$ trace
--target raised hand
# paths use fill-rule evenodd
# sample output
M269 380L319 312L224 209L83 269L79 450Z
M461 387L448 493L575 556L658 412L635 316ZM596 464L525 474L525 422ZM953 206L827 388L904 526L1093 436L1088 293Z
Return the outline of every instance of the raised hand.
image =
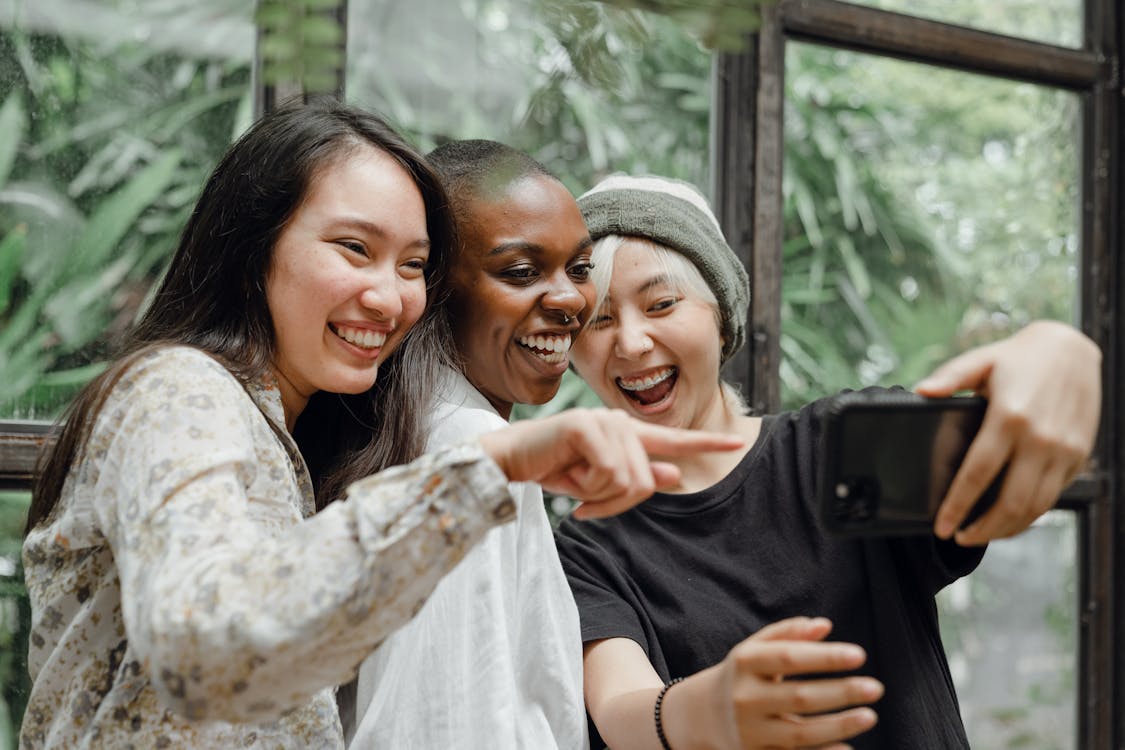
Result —
M956 532L956 541L963 545L983 544L991 539L1010 536L1027 528L1035 519L1053 507L1063 489L1086 464L1095 441L1101 406L1101 352L1091 340L1070 326L1048 320L1030 324L1008 339L968 351L943 365L914 389L923 395L934 397L946 396L968 388L990 399L984 421L964 460L935 519L935 535L947 539ZM997 503L967 529L956 531L974 503L1006 463L1008 468Z

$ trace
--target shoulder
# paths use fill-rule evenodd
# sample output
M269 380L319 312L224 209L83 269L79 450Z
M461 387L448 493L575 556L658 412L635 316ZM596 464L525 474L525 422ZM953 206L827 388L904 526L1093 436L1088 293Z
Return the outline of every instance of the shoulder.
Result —
M121 364L123 368L111 386L94 425L94 433L106 432L117 434L123 430L152 439L176 435L187 429L202 430L219 438L225 434L229 440L249 430L251 418L258 410L251 398L237 378L220 363L202 351L190 347L170 346L142 352Z
M433 409L430 416L430 433L427 446L429 450L434 450L453 444L459 443L484 433L504 428L509 424L494 412L469 406L457 405L442 402Z
M428 449L432 451L445 446L462 442L481 434L505 428L509 423L496 412L481 393L469 383L462 374L448 369L443 378L439 392L433 400L429 417L430 429Z
M588 561L599 560L603 562L616 558L618 550L632 546L640 535L632 528L636 507L614 517L599 519L576 520L573 516L567 516L559 524L555 531L555 539L559 554L565 568L568 561L577 564L584 560Z
M124 364L124 368L112 388L113 394L119 398L127 394L130 398L151 397L179 401L198 395L206 395L214 399L242 401L249 399L236 377L219 362L201 350L185 346L166 346L143 352Z
M188 381L203 379L207 382L240 385L232 373L212 356L201 350L193 347L176 345L159 347L144 351L137 355L127 365L121 379L134 380L157 377Z

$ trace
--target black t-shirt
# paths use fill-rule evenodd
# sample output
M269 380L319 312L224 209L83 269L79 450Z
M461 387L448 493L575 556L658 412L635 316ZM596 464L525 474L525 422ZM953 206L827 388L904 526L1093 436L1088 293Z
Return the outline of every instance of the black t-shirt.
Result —
M792 616L826 616L835 624L829 639L858 643L868 651L868 661L860 672L882 680L887 692L875 706L880 720L873 730L850 741L856 749L941 750L969 747L940 637L934 595L944 586L976 568L984 548L962 548L931 536L860 540L831 537L820 525L815 492L820 424L826 402L818 401L797 412L764 418L758 441L730 474L709 489L689 494L657 494L635 508L614 518L589 521L564 520L557 533L558 550L578 605L584 642L611 637L630 637L642 646L662 680L687 676L722 661L732 647L767 624ZM603 746L591 723L593 748Z

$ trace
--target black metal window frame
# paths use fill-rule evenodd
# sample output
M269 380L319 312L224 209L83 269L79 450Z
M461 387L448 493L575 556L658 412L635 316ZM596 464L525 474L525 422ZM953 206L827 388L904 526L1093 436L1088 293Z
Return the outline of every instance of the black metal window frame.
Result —
M742 385L755 411L775 412L780 404L780 336L781 330L783 109L786 41L793 40L1073 91L1081 101L1080 325L1103 350L1103 415L1098 444L1088 470L1067 488L1058 506L1077 515L1079 629L1077 731L1078 748L1125 748L1125 662L1125 619L1119 615L1125 599L1125 577L1115 574L1125 528L1118 501L1125 458L1122 353L1123 318L1122 201L1123 101L1120 55L1125 39L1123 10L1115 0L1084 0L1084 46L1071 49L832 0L782 0L764 10L762 27L744 53L716 56L712 136L713 193L723 229L750 272L752 289L750 345L727 366L726 374Z
M1117 509L1125 462L1125 404L1122 399L1125 265L1122 261L1123 167L1125 92L1122 88L1121 51L1125 43L1125 12L1115 0L1085 0L1084 43L1080 49L1065 48L831 0L781 0L763 9L763 24L744 53L716 55L711 156L715 205L727 236L751 273L752 297L750 344L727 366L727 375L743 385L752 406L761 412L776 411L780 404L781 256L784 52L787 40L802 41L1075 91L1081 99L1081 153L1080 304L1082 328L1102 347L1104 394L1102 428L1091 467L1069 487L1059 505L1077 514L1079 542L1078 748L1125 748L1125 649L1114 648L1125 641L1125 576L1115 575L1119 551L1125 540L1125 516ZM0 421L0 489L30 489L36 460L53 428L44 422ZM253 84L255 112L267 111L286 97L307 93L294 84L263 82L261 54L255 53ZM330 12L342 26L346 24L346 0ZM345 75L341 70L335 95L343 96Z

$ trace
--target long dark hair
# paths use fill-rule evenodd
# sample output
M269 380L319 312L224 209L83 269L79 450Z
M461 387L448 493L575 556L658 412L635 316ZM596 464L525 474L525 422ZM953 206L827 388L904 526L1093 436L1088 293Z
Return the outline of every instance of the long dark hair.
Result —
M387 361L382 363L373 389L359 395L316 393L300 416L294 435L313 476L318 509L339 497L349 481L415 458L424 450L426 409L435 387L436 367L446 348L434 343L448 340L445 320L434 312L445 285L454 227L440 181L422 156L377 115L327 99L307 103L290 103L263 117L229 148L204 186L166 274L148 310L123 342L113 365L84 388L64 415L66 423L54 448L42 459L25 530L29 531L48 516L59 500L69 470L83 449L101 405L124 371L140 356L157 346L180 345L196 347L218 360L245 385L270 371L276 341L265 290L272 251L278 236L303 199L317 174L361 146L370 145L392 156L411 175L424 201L430 245L426 312Z

